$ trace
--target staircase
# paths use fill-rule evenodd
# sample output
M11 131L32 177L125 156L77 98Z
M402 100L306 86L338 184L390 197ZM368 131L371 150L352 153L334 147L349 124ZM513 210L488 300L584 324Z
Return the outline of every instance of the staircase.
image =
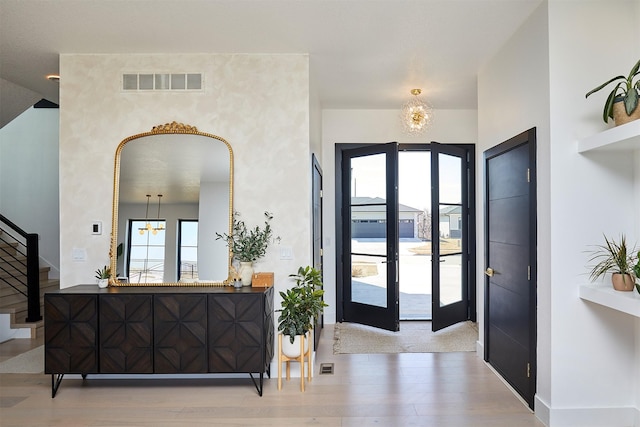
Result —
M19 288L26 279L26 261L24 256L17 254L17 243L8 243L0 242L0 278L0 316L9 315L11 330L17 330L22 329L27 331L27 336L32 339L42 336L44 329L44 320L33 322L26 322L27 314L27 300L25 296L12 287L9 283ZM41 313L44 313L44 293L54 290L59 289L59 279L48 279L50 267L42 267L39 270L40 300ZM20 334L22 338L26 334Z

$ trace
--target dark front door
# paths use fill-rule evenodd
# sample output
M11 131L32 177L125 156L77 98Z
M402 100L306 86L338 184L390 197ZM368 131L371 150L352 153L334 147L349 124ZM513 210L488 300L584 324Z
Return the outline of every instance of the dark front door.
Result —
M536 137L535 127L489 150L484 153L485 199L485 358L528 403L532 409L535 392L536 352L536 201L535 167Z
M343 307L341 320L364 324L393 331L399 330L399 300L397 262L398 256L397 147L396 143L374 145L342 151L342 200L341 204L342 266L342 289ZM364 235L360 231L365 224L377 229L377 233Z

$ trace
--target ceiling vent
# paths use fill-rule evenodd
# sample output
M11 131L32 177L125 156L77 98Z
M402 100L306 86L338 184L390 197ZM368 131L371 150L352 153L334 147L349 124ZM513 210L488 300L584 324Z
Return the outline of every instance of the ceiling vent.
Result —
M122 91L133 91L141 92L146 91L203 91L203 77L202 73L127 73L122 75Z

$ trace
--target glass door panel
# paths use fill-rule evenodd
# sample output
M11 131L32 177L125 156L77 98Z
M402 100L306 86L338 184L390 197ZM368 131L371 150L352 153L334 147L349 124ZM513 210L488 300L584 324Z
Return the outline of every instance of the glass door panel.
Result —
M433 296L434 300L432 329L435 331L467 319L469 315L467 265L466 237L468 218L466 152L461 147L432 143L432 174L433 188L432 211L438 213L438 220L433 222L432 239L439 243L434 247L432 259Z
M397 263L397 143L375 145L344 151L342 160L343 176L343 200L342 227L345 234L343 241L344 260L343 271L343 290L344 320L396 331L399 327L398 308Z

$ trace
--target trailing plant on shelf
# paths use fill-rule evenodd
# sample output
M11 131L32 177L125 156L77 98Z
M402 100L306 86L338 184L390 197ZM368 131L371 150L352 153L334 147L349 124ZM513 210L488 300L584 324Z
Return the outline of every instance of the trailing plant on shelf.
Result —
M594 281L608 273L612 273L612 280L617 290L617 282L621 282L622 290L632 290L633 284L635 280L634 265L637 261L634 255L635 249L628 249L625 235L621 234L619 241L604 235L605 244L596 245L591 252L591 257L588 262L596 263L591 268L590 275L590 279Z
M294 278L296 284L291 288L284 291L280 291L281 301L281 309L275 311L281 312L278 318L278 330L289 337L290 343L293 344L296 336L300 335L304 335L313 328L314 321L321 313L323 308L327 306L323 299L324 292L321 272L310 266L299 267L297 274L292 274L288 277Z
M279 241L281 237L273 237L273 233L270 222L273 218L272 214L265 211L265 216L264 227L256 226L253 228L248 228L244 221L240 219L240 213L235 211L233 215L232 234L216 233L216 240L220 239L226 242L234 257L241 262L253 262L265 256L267 250L270 244L275 241Z
M593 93L597 92L612 83L617 82L613 89L608 96L604 105L602 118L606 124L609 118L614 118L614 104L617 102L623 102L625 114L630 117L638 107L640 87L640 70L640 59L632 68L628 76L619 75L610 79L604 83L588 92L585 97L589 97Z

